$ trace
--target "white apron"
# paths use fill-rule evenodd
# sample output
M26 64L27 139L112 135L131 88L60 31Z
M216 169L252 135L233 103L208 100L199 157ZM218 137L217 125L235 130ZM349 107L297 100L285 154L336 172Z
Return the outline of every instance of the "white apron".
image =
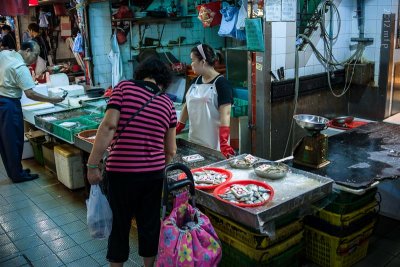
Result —
M194 84L189 89L186 97L186 101L190 125L189 132L189 141L211 148L216 150L220 150L219 145L219 137L220 115L218 109L218 97L215 83L221 76L217 77L213 84L197 84L198 79L202 76L199 76Z

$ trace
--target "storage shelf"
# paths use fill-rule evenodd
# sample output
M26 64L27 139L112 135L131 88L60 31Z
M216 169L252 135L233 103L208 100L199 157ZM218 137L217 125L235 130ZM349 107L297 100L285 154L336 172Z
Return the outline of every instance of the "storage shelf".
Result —
M135 47L131 47L132 50L138 50L152 48L171 48L171 49L175 47L184 46L194 46L200 44L200 42L197 42L193 43L173 44L161 45L145 46Z
M135 23L138 24L163 24L175 21L179 21L195 17L195 15L191 16L188 16L172 17L159 18L153 17L133 18L113 19L112 18L112 22L130 21Z

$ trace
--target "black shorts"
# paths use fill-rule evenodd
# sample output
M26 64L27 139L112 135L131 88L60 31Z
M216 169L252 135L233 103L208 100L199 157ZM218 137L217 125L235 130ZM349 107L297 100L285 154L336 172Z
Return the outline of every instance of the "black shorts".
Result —
M160 227L160 217L161 199L163 179L163 171L157 172L135 174L108 172L109 186L108 196L113 215L112 231L108 241L108 246L107 259L111 262L121 263L127 261L129 256L129 235L132 218L136 216L136 221L138 230L139 250L139 255L143 257L152 257L157 255Z

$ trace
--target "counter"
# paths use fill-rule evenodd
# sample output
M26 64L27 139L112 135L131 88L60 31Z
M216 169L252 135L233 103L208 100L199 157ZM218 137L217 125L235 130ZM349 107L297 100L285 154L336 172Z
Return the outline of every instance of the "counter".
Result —
M232 181L241 179L266 181L272 186L275 192L273 200L262 206L253 208L242 208L219 200L209 191L196 190L196 202L224 216L226 216L261 233L265 233L273 236L275 229L274 221L279 217L295 211L302 213L309 210L308 208L310 204L323 198L331 193L333 181L331 179L315 174L292 168L285 178L278 180L267 180L257 177L254 173L253 169L244 170L231 168L227 161L219 151L198 145L182 139L178 137L177 142L177 153L173 159L173 162L181 162L187 165L190 169L206 166L220 167L230 170L233 174ZM80 139L75 136L74 145L89 154L92 148L92 144L86 141ZM183 162L182 157L195 154L199 154L204 157L204 161L189 163ZM175 178L178 171L168 174ZM245 155L240 155L239 158Z
M370 188L375 182L387 179L398 179L400 176L400 125L396 125L383 122L371 122L367 124L335 135L328 138L328 159L331 163L321 169L314 169L294 164L292 160L284 161L289 165L315 174L333 179L335 183L341 186L356 190Z
M209 191L196 190L196 201L202 205L220 214L260 232L273 236L275 228L274 220L283 215L299 210L300 215L308 213L311 204L329 195L332 191L333 180L314 174L293 168L290 168L290 172L283 179L273 180L260 178L254 174L253 169L233 169L228 163L229 159L211 164L210 166L215 167L220 167L229 170L234 174L231 181L238 180L256 180L266 182L273 187L275 194L272 200L264 205L259 207L249 208L244 208L223 202L219 200ZM245 156L245 154L236 157L238 158Z
M233 169L219 151L198 145L179 138L177 140L177 153L172 162L180 162L185 164L191 169L200 167L209 166L225 168L233 173L232 181L246 179L264 181L271 185L274 189L275 195L272 201L260 207L252 208L241 208L221 201L214 197L211 191L196 190L196 202L220 214L262 233L267 233L273 235L275 229L274 220L280 216L284 215L299 209L301 214L307 212L310 204L327 196L331 193L333 181L331 179L293 168L292 168L285 178L277 180L269 180L260 178L255 175L253 169L241 170L243 169ZM202 161L191 163L183 162L182 157L194 154L199 154L206 158ZM77 138L74 145L87 152L91 151L92 144L83 140ZM168 173L172 176L177 175L177 173ZM240 154L237 158L245 156Z

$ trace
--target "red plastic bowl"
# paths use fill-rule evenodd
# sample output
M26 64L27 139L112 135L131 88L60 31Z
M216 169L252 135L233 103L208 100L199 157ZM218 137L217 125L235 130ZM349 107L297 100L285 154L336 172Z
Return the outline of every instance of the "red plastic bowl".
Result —
M213 193L216 198L224 202L234 205L242 207L254 207L261 206L268 202L272 200L274 195L274 191L272 187L268 184L264 182L253 180L237 180L231 182L225 183L219 186L215 189ZM245 185L254 184L265 188L269 190L269 198L266 200L260 203L252 204L238 203L234 203L221 198L218 194L224 194L233 184Z
M229 171L225 169L220 168L208 167L202 167L204 168L200 168L192 169L191 171L192 173L207 170L214 171L223 174L225 174L227 177L225 182L220 184L214 185L205 186L195 185L195 188L198 189L202 189L206 190L215 189L215 188L224 184L230 181L232 177L232 172ZM185 173L181 173L178 177L179 181L181 179L183 179L186 177Z

